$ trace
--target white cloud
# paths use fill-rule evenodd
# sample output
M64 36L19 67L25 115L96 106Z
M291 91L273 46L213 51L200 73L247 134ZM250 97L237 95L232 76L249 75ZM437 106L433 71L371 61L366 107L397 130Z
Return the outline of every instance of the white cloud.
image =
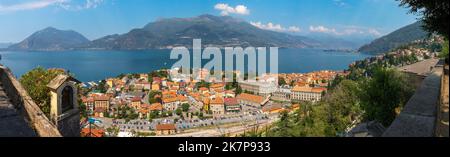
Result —
M376 36L381 36L382 35L378 30L374 29L370 29L369 28L368 33L373 35Z
M336 34L337 32L335 28L328 28L324 26L310 26L309 28L310 32L326 33L331 33Z
M274 31L281 32L299 32L302 30L299 27L295 26L291 26L287 28L284 27L279 24L274 24L271 22L264 24L260 22L250 22L252 25L261 29Z
M301 30L299 27L295 26L290 26L288 29L288 31L293 32L300 32Z
M14 4L6 5L5 6L0 4L0 12L10 12L27 10L31 10L43 8L53 5L63 3L67 1L68 0L37 0L39 1L35 1L23 2Z
M335 5L342 7L347 5L347 3L346 3L342 0L334 0L332 1L336 4Z
M90 8L96 8L99 4L103 3L104 0L87 0L86 3L85 8L89 9Z
M82 1L64 0L27 0L29 1L21 2L17 2L12 4L6 5L4 5L0 4L0 13L11 12L30 10L33 10L45 8L52 6L54 6L62 8L68 10L78 10L95 8L105 1L106 0L86 0Z
M250 11L246 6L242 5L238 5L235 7L230 6L227 4L223 3L219 3L214 6L215 9L221 11L221 15L224 16L228 16L226 15L233 14L247 15L251 12Z
M69 3L71 2L62 3L61 2L60 7L66 10L75 11L86 9L91 9L96 8L101 4L105 2L107 0L85 0L84 3Z
M338 30L335 28L331 28L319 25L320 26L310 26L309 29L310 32L319 33L323 33L336 35L340 36L349 35L370 35L375 36L377 37L382 35L379 31L373 28L368 28L356 26L346 26Z

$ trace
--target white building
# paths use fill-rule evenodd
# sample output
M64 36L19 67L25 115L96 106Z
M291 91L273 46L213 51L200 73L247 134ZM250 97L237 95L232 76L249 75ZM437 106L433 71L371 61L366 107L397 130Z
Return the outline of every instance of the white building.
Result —
M291 93L291 88L288 86L283 86L279 87L274 93L272 93L271 99L279 101L290 101L292 92Z
M243 81L239 82L239 85L243 91L246 91L251 92L257 95L259 95L265 97L269 96L277 90L277 82L270 82L252 81Z

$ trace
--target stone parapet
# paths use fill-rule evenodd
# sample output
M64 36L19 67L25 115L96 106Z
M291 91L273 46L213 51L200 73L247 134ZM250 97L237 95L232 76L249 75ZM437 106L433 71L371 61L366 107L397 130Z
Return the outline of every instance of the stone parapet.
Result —
M3 84L4 90L10 99L10 100L17 110L22 113L30 126L35 130L38 136L43 137L62 137L56 126L47 118L43 112L33 100L19 82L14 76L9 69L1 65L0 66L0 80Z
M421 86L417 89L415 93L407 103L404 108L400 114L383 134L382 137L435 137L435 132L436 124L437 110L440 103L441 89L441 82L443 71L443 67L441 63L434 67L433 72L423 80Z

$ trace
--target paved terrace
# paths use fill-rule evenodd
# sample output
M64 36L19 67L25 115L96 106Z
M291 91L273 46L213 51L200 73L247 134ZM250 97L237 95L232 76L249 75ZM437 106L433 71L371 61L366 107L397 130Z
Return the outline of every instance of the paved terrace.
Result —
M49 120L45 115L35 103L10 71L9 69L1 65L0 66L0 137L32 137L36 136L45 137L60 137L61 135L55 125L49 121Z
M434 59L429 59L413 64L404 66L399 68L400 71L412 73L417 74L415 75L425 76L429 75L430 71L430 69L434 68L435 66L439 61L439 59L436 59L432 58Z
M4 83L0 82L0 137L33 137L37 135L34 131L28 124L25 120L23 116L17 111L4 90L3 84Z

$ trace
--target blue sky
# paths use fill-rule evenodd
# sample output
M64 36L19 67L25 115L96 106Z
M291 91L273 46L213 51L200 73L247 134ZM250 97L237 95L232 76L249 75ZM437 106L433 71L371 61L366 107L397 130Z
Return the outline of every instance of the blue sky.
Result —
M19 42L34 32L49 26L55 27L59 29L70 29L81 33L91 40L107 35L125 33L134 28L139 28L150 22L161 18L180 17L191 17L203 14L210 14L220 16L231 16L243 19L260 28L293 34L304 35L309 35L317 33L326 34L344 38L369 36L376 37L386 34L416 21L416 17L407 13L407 9L398 7L398 2L394 0L0 0L0 42Z

